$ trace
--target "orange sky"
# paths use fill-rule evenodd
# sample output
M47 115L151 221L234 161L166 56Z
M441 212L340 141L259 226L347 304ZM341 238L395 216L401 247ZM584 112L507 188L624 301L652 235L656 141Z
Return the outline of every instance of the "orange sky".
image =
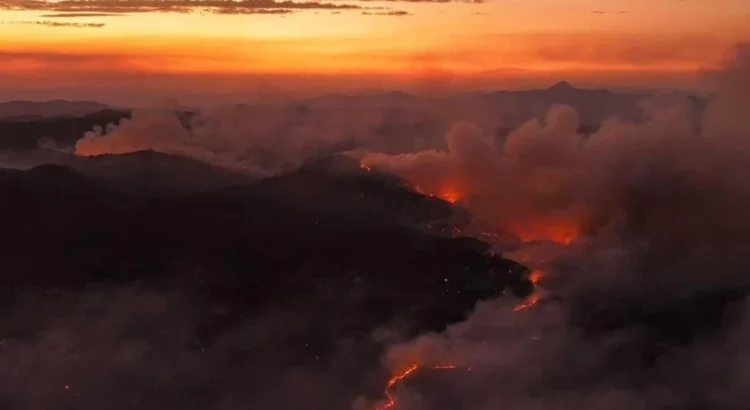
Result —
M82 3L29 2L0 0L0 59L0 99L27 96L34 98L56 93L73 98L116 90L134 96L237 94L279 90L316 92L354 89L435 87L460 88L504 87L514 88L544 84L564 78L588 85L637 86L693 86L698 70L715 66L733 44L749 37L750 2L746 0L606 0L555 0L495 1L483 3L447 2L373 2L333 0L329 3L311 2L289 14L246 14L259 11L279 13L291 6L270 0L253 0L238 11L235 3L202 3L200 10L187 0L177 0L182 12L144 11L154 0L133 0L125 6L110 0ZM93 4L97 15L81 16ZM331 9L345 4L356 9Z

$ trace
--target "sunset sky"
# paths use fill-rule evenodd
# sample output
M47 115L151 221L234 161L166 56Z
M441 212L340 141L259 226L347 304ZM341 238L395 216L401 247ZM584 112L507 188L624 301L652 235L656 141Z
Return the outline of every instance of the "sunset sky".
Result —
M0 2L0 99L93 98L124 102L157 97L235 96L384 89L427 90L455 89L516 88L545 85L563 78L585 86L642 87L696 87L699 70L714 68L737 42L750 38L750 0L502 0L465 2L332 0L320 1L114 0L60 2L12 0Z

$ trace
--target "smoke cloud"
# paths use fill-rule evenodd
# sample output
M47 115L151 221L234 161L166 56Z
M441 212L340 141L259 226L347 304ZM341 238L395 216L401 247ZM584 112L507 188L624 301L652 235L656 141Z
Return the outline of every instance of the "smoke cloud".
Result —
M324 409L345 408L360 388L357 372L366 367L352 347L354 340L342 340L333 354L319 353L311 342L310 327L320 329L323 325L310 323L309 310L267 309L249 315L208 340L201 332L213 315L221 314L227 307L216 303L210 303L191 292L161 290L148 286L134 285L81 291L27 292L11 300L5 299L0 322L3 332L0 342L0 407L4 409L167 409L171 408L229 410L241 408Z
M429 366L449 361L462 369L446 383L435 374L427 385L405 384L396 393L401 409L448 409L453 402L470 409L742 409L749 398L750 308L745 292L750 288L750 174L746 164L750 158L750 61L747 46L742 46L719 78L716 96L698 117L687 100L670 96L655 97L643 104L649 118L641 123L610 119L591 135L580 135L577 111L564 105L552 108L544 119L529 121L509 134L504 142L496 145L483 129L467 124L456 124L447 137L447 152L427 151L404 155L369 154L364 163L394 171L437 196L448 187L461 193L461 203L479 217L516 234L526 241L510 254L542 272L536 305L519 311L506 299L480 304L470 318L440 334L431 334L391 348L384 363L396 373L413 362Z
M389 154L418 152L428 149L446 150L445 135L456 122L467 122L483 129L495 139L541 113L557 100L568 101L581 112L582 123L591 126L612 115L628 118L639 117L641 110L636 103L638 95L614 95L602 90L573 90L569 93L505 93L442 97L423 97L400 93L350 96L330 95L289 104L262 104L198 109L189 113L174 107L151 110L136 110L131 118L109 128L90 131L77 143L76 152L81 155L115 154L147 149L188 156L223 166L239 167L265 176L294 168L310 157L355 149Z

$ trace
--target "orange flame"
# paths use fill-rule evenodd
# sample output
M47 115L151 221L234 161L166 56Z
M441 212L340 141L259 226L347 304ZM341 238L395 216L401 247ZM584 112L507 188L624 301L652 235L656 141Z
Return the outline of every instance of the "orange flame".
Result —
M462 196L458 189L453 186L448 185L440 189L440 190L437 196L449 203L455 203L460 200Z
M417 371L420 367L418 363L414 363L401 372L394 375L389 379L384 390L385 402L374 409L376 410L388 410L394 408L397 404L396 400L391 391L394 386L407 379ZM535 292L530 295L524 302L516 306L512 311L517 312L529 308L537 304L541 299L539 292L535 289ZM544 276L542 270L534 270L529 273L528 277L535 288L538 287ZM428 367L434 370L450 370L457 369L457 366L450 364L444 364ZM472 367L467 367L465 371L471 371Z
M537 221L522 223L511 224L509 228L525 242L530 242L538 240L546 240L561 244L567 245L573 242L579 235L579 228L577 222L570 220L560 220L552 221L547 220L543 221Z
M538 286L542 279L543 275L542 271L538 270L533 270L529 275L528 277L531 282L535 287Z
M459 189L451 185L447 185L435 191L436 193L426 191L419 185L414 185L413 188L414 191L423 195L435 198L439 198L449 203L453 204L461 200L463 196Z
M415 363L414 363L405 370L391 377L386 385L385 391L384 392L386 399L385 403L377 407L376 410L385 410L393 408L396 404L396 400L390 390L396 385L414 374L421 366ZM450 364L446 364L442 365L437 365L428 368L435 370L450 370L457 369L457 366ZM470 367L465 370L470 371Z
M540 301L540 297L538 293L534 293L528 297L525 302L516 306L512 311L517 312L531 307L538 303Z
M533 293L522 303L516 306L513 310L515 312L529 308L533 306L538 303L541 299L538 289L538 287L541 282L543 278L543 272L540 270L534 270L529 273L528 278L533 285L535 289Z

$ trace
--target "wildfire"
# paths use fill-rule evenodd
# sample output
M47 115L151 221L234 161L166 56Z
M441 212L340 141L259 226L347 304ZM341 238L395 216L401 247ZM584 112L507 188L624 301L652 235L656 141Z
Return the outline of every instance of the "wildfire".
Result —
M442 188L439 192L437 196L449 203L455 203L460 200L462 196L460 192L456 188L452 186L447 186Z
M538 303L540 299L540 296L536 293L534 293L528 297L525 302L522 303L516 306L512 311L517 312L531 307Z
M392 376L388 381L384 390L385 402L374 409L377 410L386 410L393 409L397 403L395 398L391 391L393 387L407 379L422 367L418 363L413 363L406 369ZM538 303L541 299L540 293L537 289L543 278L543 272L540 270L534 270L529 273L528 278L535 287L535 291L522 303L516 306L512 311L517 312L531 307ZM443 364L429 367L428 368L434 370L453 370L459 368L452 364ZM472 371L471 366L463 370Z
M360 168L365 170L369 172L373 171L372 170L372 168L365 164L361 162L360 162L359 166Z
M576 221L559 220L561 221L544 221L510 225L510 230L520 237L523 242L530 242L538 240L548 240L559 244L570 245L579 235L579 229Z
M538 286L542 279L543 275L542 271L538 270L533 270L529 275L529 279L534 286Z
M420 185L414 185L413 188L414 191L423 195L435 198L439 198L449 203L453 204L459 201L463 196L459 190L455 187L451 185L447 185L443 187L432 192L425 191Z
M513 310L515 312L529 308L533 306L538 303L541 299L538 289L537 289L543 277L543 272L539 270L534 270L530 272L528 278L533 285L535 289L533 293L522 303L516 306Z
M405 370L391 377L386 385L385 391L384 392L386 399L385 403L377 407L376 410L385 410L393 408L396 404L395 397L392 395L391 390L394 386L413 375L421 366L415 363L414 363ZM445 365L439 365L428 367L433 370L450 370L457 369L456 365L447 364ZM470 371L470 367L465 370Z

